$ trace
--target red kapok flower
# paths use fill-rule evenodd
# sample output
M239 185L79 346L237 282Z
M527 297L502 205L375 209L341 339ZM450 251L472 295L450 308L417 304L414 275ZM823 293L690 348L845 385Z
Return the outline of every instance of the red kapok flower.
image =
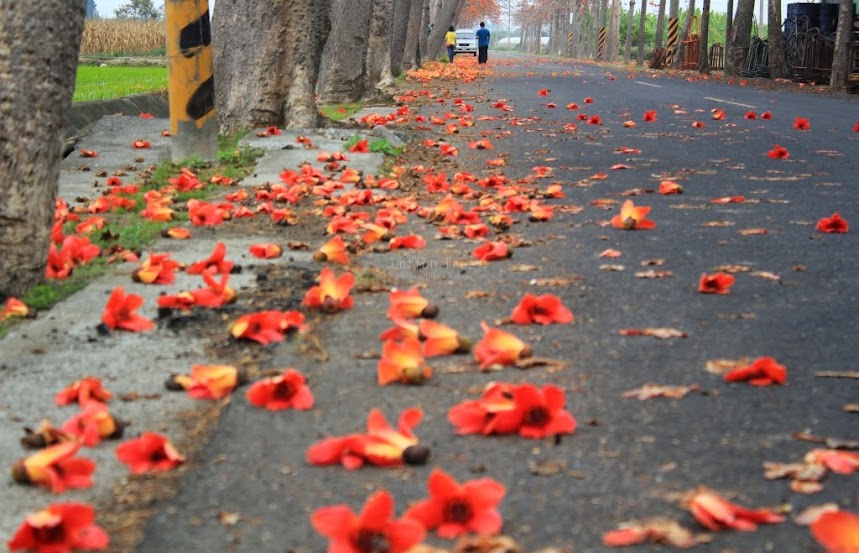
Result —
M768 120L772 119L772 115L771 112L767 111L761 114L761 119Z
M655 122L657 119L656 111L654 110L649 110L644 113L643 120L645 122Z
M360 140L347 149L351 153L369 153L370 151L368 143L368 138Z
M122 287L116 287L111 294L106 305L101 321L111 330L120 329L135 332L149 330L154 327L154 323L150 320L134 312L143 305L143 297L133 294L126 294Z
M423 540L426 531L420 523L406 518L394 519L394 500L386 490L380 490L367 498L360 514L356 516L348 506L344 504L321 507L312 514L311 521L315 530L330 540L327 551L331 553L404 553Z
M545 88L541 88L543 89L539 89L537 93L538 96L545 97L550 95L550 90Z
M748 120L756 120L757 118L756 113L753 111L749 111L744 114L744 118Z
M15 463L12 468L12 474L13 480L19 483L31 484L48 488L55 494L60 494L68 489L83 488L88 488L92 486L92 480L91 476L97 466L92 460L74 456L82 446L76 441L66 441L45 448Z
M471 256L482 261L491 261L505 259L511 257L512 253L505 242L499 241L486 241L474 249Z
M859 553L859 516L846 511L835 511L822 514L817 520L810 525L810 531L817 542L827 549L827 553Z
M249 251L254 257L264 259L271 259L279 257L282 255L282 248L278 245L274 243L261 243L257 244L253 244L249 247Z
M349 257L343 240L339 235L334 237L324 244L313 256L314 260L322 262L329 262L341 264L349 264Z
M756 358L750 365L734 369L723 376L725 382L732 382L747 381L751 384L757 386L767 386L773 384L785 384L787 376L786 367L777 363L774 358L767 356Z
M768 152L768 156L773 159L789 159L790 155L787 149L779 145L774 145L773 149Z
M816 229L817 231L825 233L848 233L848 222L842 218L839 213L835 213L830 217L825 217L820 219L817 224Z
M421 344L417 338L409 337L400 342L389 340L383 344L382 354L377 367L377 383L383 386L391 383L398 382L410 384L421 384L432 375L430 367L426 364L421 351Z
M354 275L350 272L346 272L337 278L327 266L321 270L319 277L319 284L308 290L302 303L308 307L319 308L327 312L334 312L353 307L353 298L349 295L354 282Z
M132 280L146 284L167 285L172 284L175 280L175 276L174 271L181 265L174 260L170 259L169 254L164 254L150 253L149 258L141 263L132 273Z
M123 463L129 466L130 471L134 474L139 474L147 472L157 472L170 470L185 462L185 457L178 452L165 436L154 432L145 432L138 437L120 444L116 449L117 458Z
M61 431L68 435L77 437L84 446L91 447L95 446L103 439L120 438L126 424L114 418L106 404L93 400L85 404L80 411L61 426Z
M418 289L402 290L392 290L389 294L389 299L390 305L386 313L387 317L393 320L400 319L412 319L421 317L428 318L433 318L437 316L439 311L438 307L420 294Z
M361 467L365 462L379 466L396 466L404 464L419 465L425 463L429 455L429 449L421 445L412 430L422 419L423 413L419 408L412 407L404 410L398 420L396 430L391 427L380 410L372 409L367 418L367 434L351 434L344 436L328 438L311 445L306 454L306 458L309 463L316 465L342 464L346 469L353 470Z
M61 406L76 402L80 405L84 405L92 400L104 402L109 401L112 396L111 392L103 388L99 378L88 376L75 382L56 394L55 399L55 403Z
M553 385L547 385L540 389L530 383L523 383L515 388L513 393L516 410L520 412L522 417L518 432L520 436L527 438L541 438L563 434L572 434L576 428L576 422L572 415L563 408L566 402L564 390Z
M699 283L698 291L702 293L713 294L728 294L730 286L734 283L735 277L729 273L720 272L710 275L703 273L701 276Z
M109 536L102 528L94 524L95 518L95 509L89 505L78 503L54 503L41 510L28 515L7 545L10 551L34 551L38 553L70 553L74 550L103 550L109 545Z
M482 320L481 325L484 331L484 337L474 346L474 354L482 369L492 365L510 365L522 358L529 357L532 353L531 348L521 340L512 334L496 328L491 328Z
M464 353L470 351L472 345L471 341L467 338L460 336L456 330L446 325L431 320L421 319L418 329L420 338L422 341L422 353L425 357L429 357L452 354L453 353Z
M723 120L725 116L725 114L723 110L718 108L716 108L712 110L712 114L711 116L713 120Z
M616 228L626 230L642 230L655 228L655 222L645 218L651 209L649 206L635 206L632 200L626 200L622 205L620 213L614 216L611 220L611 225Z
M282 341L287 333L292 330L302 331L305 327L303 314L294 310L284 312L273 310L268 310L240 316L230 327L229 332L235 338L252 340L264 345L274 342Z
M237 387L246 381L246 375L244 371L232 365L193 365L190 375L172 375L168 383L168 389L185 389L191 398L204 400L219 399L228 396Z
M233 267L233 262L225 260L226 250L226 246L223 242L219 242L215 246L211 255L206 259L191 264L186 270L187 273L193 275L200 274L207 272L218 274L225 274L230 273Z
M699 523L713 531L729 529L744 531L754 531L759 523L781 523L785 518L767 509L760 509L752 510L731 502L727 500L714 491L702 488L695 492L688 503L688 508Z
M514 309L511 316L512 321L517 324L528 324L535 323L545 325L556 323L563 324L573 322L574 318L573 313L562 304L560 298L552 294L546 294L538 296L528 293L527 292L520 302Z
M679 184L673 181L660 181L659 192L660 194L665 195L679 194L683 192L683 187Z
M282 410L286 409L307 410L313 407L314 399L308 387L304 376L299 372L291 368L287 368L282 375L262 379L250 386L246 394L247 399L252 405L270 410Z
M457 434L509 434L518 432L522 416L514 400L514 394L515 384L493 382L486 386L480 398L475 400L467 400L449 409L447 417L450 423L456 427Z
M859 470L859 453L845 450L829 449L817 448L807 453L804 459L806 463L811 463L819 465L823 465L828 469L838 474L849 475Z
M810 130L810 124L808 119L797 116L794 121L793 128L798 130L805 131Z
M150 148L151 144L150 142L142 139L137 139L132 142L132 147L136 149L146 149Z
M437 467L429 476L427 484L429 495L428 499L418 502L408 509L404 516L419 522L427 529L435 530L441 538L454 538L472 532L482 535L491 535L499 532L503 524L502 518L497 509L506 492L505 486L490 478L470 480L460 484L451 476Z

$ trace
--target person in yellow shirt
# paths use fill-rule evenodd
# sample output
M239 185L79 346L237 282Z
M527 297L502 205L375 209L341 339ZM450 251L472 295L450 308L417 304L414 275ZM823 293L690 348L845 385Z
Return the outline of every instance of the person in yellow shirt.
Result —
M447 48L448 57L450 63L453 63L454 59L455 52L456 38L455 30L454 26L450 26L448 31L445 36L445 41Z

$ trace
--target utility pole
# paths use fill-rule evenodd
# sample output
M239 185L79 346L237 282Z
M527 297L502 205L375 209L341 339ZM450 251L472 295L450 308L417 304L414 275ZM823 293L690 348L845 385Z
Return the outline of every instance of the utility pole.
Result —
M211 33L208 5L208 0L165 0L165 13L167 32L168 88L172 138L172 160L179 161L194 157L209 161L217 159L217 121L215 112Z

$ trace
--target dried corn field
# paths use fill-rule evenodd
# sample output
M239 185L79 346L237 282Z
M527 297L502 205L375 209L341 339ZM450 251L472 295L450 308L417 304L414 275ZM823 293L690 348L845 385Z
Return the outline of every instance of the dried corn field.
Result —
M156 51L163 51L166 47L166 27L164 21L120 19L94 19L86 21L83 34L80 53L84 55L95 54L129 54L150 53Z

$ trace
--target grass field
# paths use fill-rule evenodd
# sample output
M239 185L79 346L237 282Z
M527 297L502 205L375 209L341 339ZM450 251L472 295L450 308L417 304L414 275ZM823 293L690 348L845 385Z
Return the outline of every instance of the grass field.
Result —
M117 98L137 94L166 90L168 79L166 67L87 66L79 65L77 71L77 78L73 102L82 102Z

